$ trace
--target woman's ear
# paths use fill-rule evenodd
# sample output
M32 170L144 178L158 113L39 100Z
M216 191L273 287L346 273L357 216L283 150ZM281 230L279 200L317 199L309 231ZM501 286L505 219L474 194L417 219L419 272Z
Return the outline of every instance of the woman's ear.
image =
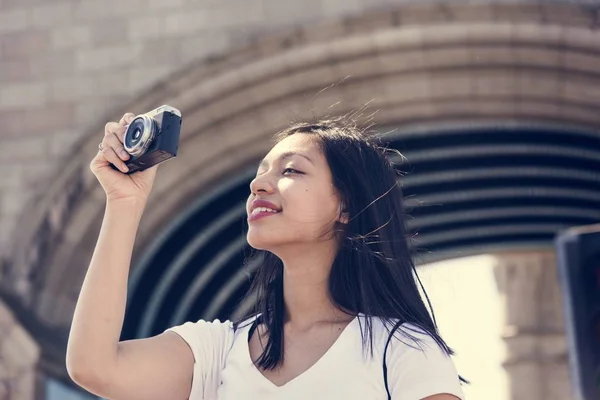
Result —
M349 223L349 214L347 208L341 202L338 211L338 216L339 214L338 220L340 223L345 224L345 225Z
M349 214L347 212L343 212L339 220L342 224L347 225L349 222Z

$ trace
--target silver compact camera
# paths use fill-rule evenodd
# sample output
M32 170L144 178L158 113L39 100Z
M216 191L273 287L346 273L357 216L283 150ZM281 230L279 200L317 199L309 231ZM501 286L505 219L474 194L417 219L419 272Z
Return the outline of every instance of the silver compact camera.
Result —
M162 162L169 160L177 155L182 120L180 111L172 106L164 105L153 110L135 117L127 127L123 139L123 144L125 149L130 155L130 159L124 162L129 169L128 174L144 170ZM113 168L119 170L115 166L111 164Z

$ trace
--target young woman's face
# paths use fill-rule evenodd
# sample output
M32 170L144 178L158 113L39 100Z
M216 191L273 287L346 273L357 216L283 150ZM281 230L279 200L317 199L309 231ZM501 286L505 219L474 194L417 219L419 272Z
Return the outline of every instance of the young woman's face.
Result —
M332 182L331 171L324 156L313 138L306 134L292 134L274 146L258 168L256 177L250 184L251 192L247 202L248 224L247 242L254 248L265 250L273 250L278 247L323 240L323 234L327 233L338 218L339 207L340 203ZM256 200L264 200L271 203L278 212L257 212L252 209Z

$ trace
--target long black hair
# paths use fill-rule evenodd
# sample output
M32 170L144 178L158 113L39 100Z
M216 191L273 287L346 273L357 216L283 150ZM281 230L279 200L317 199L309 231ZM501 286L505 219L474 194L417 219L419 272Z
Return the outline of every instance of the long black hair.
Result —
M331 231L339 236L340 246L331 268L328 283L330 301L343 312L356 317L359 313L381 319L392 335L402 323L411 323L431 336L447 355L455 354L439 334L429 299L418 276L409 245L402 191L399 181L402 173L396 169L389 154L402 155L397 151L386 147L381 137L368 127L361 128L353 117L344 116L312 122L297 123L274 135L274 144L297 133L313 135L330 168L334 186L341 199L341 212L347 213L349 220L347 224L336 222ZM263 258L245 298L254 296L254 308L234 323L234 330L242 322L260 314L260 323L265 324L268 340L256 364L263 369L275 369L283 360L284 297L283 292L283 262L271 252L254 250L248 261L256 257ZM370 318L365 318L366 329L361 329L364 347L369 342L372 356L373 335ZM419 286L425 295L431 315L419 292Z

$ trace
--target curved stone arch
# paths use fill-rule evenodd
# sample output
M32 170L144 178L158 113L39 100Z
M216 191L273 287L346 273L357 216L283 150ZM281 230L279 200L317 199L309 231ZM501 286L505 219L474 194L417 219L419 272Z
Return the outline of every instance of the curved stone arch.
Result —
M19 324L6 304L0 301L0 346L3 350L0 360L0 398L7 399L15 398L31 400L36 398L35 384L36 374L36 369L40 356L40 346L26 329Z
M357 109L371 101L371 108L379 110L376 121L383 125L429 124L430 128L479 121L483 123L540 121L578 128L597 128L600 95L588 88L598 86L597 66L600 61L600 32L588 28L597 22L595 14L577 6L558 6L561 13L552 13L552 6L484 5L475 6L455 5L402 6L394 12L369 15L316 27L305 27L263 39L216 59L204 60L156 86L128 108L134 112L142 112L163 103L173 104L182 110L185 117L178 160L163 165L141 224L133 258L136 262L152 242L154 233L179 214L197 195L222 182L234 178L240 169L248 168L267 151L271 133L287 124L291 112L305 117L312 109L317 116ZM14 289L43 322L54 326L67 326L80 284L93 249L104 209L103 193L87 167L96 150L99 133L99 128L80 142L75 156L60 172L31 212L24 216L17 238L9 279ZM305 93L317 93L321 89L344 80L307 101ZM548 16L561 14L561 20L551 21ZM329 106L340 101L332 111Z

